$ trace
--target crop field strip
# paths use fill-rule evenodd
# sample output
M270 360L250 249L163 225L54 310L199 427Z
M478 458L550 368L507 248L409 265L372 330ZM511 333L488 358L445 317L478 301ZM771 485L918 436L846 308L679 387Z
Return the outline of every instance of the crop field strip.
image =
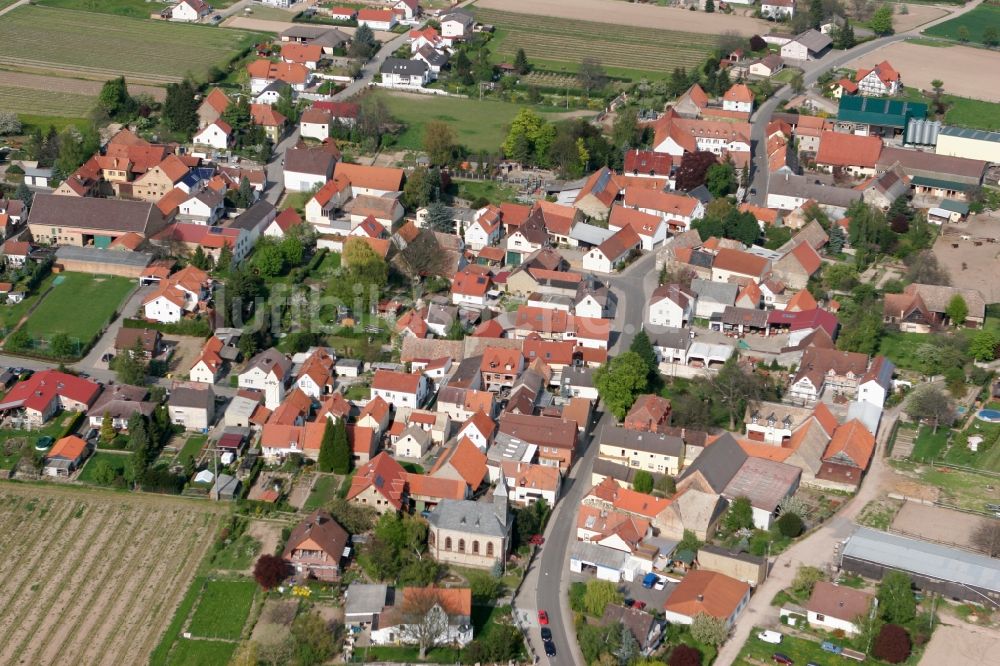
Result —
M212 65L222 65L248 41L250 33L159 21L154 21L64 9L26 6L7 13L0 22L0 63L29 66L42 69L49 66L64 70L115 76L120 74L143 81L161 83L180 81L188 72L202 77Z
M552 18L494 10L476 9L475 13L478 20L509 32L496 48L497 53L512 57L522 47L529 58L558 61L576 64L588 56L598 59L606 66L629 69L670 72L677 66L691 67L701 63L718 42L718 36L677 31L619 26L618 30L597 22Z
M16 87L3 85L3 73L0 71L0 103L4 110L19 113L41 114L65 117L85 117L94 105L97 97L87 95L23 87Z
M219 508L208 504L151 496L126 496L64 488L50 490L29 486L8 490L0 486L0 527L6 535L0 554L0 663L72 663L113 664L145 659L191 579L196 566L211 543L211 536L218 523ZM38 499L25 499L29 493L42 496Z

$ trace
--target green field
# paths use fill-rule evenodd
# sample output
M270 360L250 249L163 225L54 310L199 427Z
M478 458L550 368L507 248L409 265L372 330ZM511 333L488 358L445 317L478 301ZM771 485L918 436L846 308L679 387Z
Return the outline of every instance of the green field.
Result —
M734 663L740 666L755 666L761 663L773 663L772 655L777 652L787 655L797 664L813 663L819 666L841 666L846 663L844 658L823 651L820 647L820 643L800 638L784 635L780 644L776 645L763 642L756 637L759 630L755 628ZM868 659L872 663L881 663L876 660ZM843 647L844 641L835 641Z
M945 82L945 93L942 97L947 107L944 120L946 124L950 125L995 131L1000 130L1000 103L996 103L951 95L947 94L947 82ZM920 102L931 105L931 100L915 88L905 87L901 97L908 101Z
M471 151L497 151L506 136L507 127L522 106L508 102L380 91L376 93L384 100L392 116L406 124L406 130L397 138L397 144L404 149L422 150L423 125L432 120L439 120L448 123L456 133L458 142Z
M193 636L204 638L239 639L253 603L257 587L255 582L247 580L209 580L205 585L193 615L188 629Z
M85 345L99 333L135 285L134 281L124 277L98 276L81 273L63 273L56 277L55 282L62 278L44 298L22 327L33 338L47 338L57 333L64 333Z
M96 484L96 481L94 477L97 464L102 461L106 462L119 474L123 474L130 457L128 453L114 453L103 451L98 451L91 456L86 463L79 475L78 480L82 482Z
M51 115L70 118L81 118L87 116L94 105L96 99L91 96L57 91L0 85L0 97L3 101L4 110L22 114L28 114L42 111Z
M960 16L928 28L921 34L955 40L959 40L959 28L964 26L968 31L968 43L973 44L983 44L983 34L985 29L991 26L1000 31L1000 6L993 6L981 3L979 6Z
M477 20L496 26L496 32L490 46L497 61L512 62L519 48L523 48L530 61L538 68L549 70L575 72L583 58L593 57L599 60L610 75L632 79L647 78L672 72L677 66L690 68L700 64L717 45L718 36L666 30L608 25L604 23L540 16L493 10L475 9Z
M170 666L216 666L229 663L237 646L237 643L212 640L190 640L182 638L175 646L166 663Z
M110 77L123 74L133 82L163 83L179 81L188 73L200 79L205 77L212 66L223 66L243 48L255 40L254 33L203 26L144 20L129 17L36 6L23 6L3 16L0 22L0 63L12 67L29 67L35 70L75 73L93 78ZM147 8L161 6L150 4Z
M337 476L331 475L323 475L316 479L314 483L310 494L303 506L304 511L311 511L318 508L323 508L333 500L339 487L339 481Z
M926 426L921 426L919 433L914 443L914 447L910 459L916 461L933 460L939 458L947 445L951 431L947 428L939 428L935 434L933 428Z
M157 12L170 5L164 4L151 3L146 0L35 0L35 4L44 6L95 12L144 19L149 18L152 13ZM226 8L236 0L214 0L210 4L215 9Z
M178 454L177 459L179 461L183 460L186 456L190 456L196 463L206 443L207 439L206 435L190 435L184 445Z

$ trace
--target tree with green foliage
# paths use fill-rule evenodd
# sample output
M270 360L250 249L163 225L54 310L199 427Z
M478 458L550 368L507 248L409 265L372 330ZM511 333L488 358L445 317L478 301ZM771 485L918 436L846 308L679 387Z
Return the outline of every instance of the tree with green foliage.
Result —
M965 43L970 40L970 33L968 27L962 25L957 28L957 37L959 41Z
M372 57L378 49L378 43L371 28L367 25L361 25L356 30L351 40L348 50L348 57L366 60Z
M792 512L782 513L777 522L778 530L784 536L790 538L798 537L802 533L804 526L802 519L797 513Z
M715 617L703 612L699 612L693 619L690 630L692 638L705 645L719 646L728 638L729 633L729 629L724 619Z
M13 135L19 135L22 131L22 124L17 114L11 111L0 111L0 136Z
M514 540L519 547L528 545L533 536L544 532L547 520L551 512L548 504L544 499L514 511Z
M295 94L290 86L284 86L281 90L278 98L273 107L275 111L285 117L290 125L294 125L298 124L300 115L299 107L294 98Z
M168 84L166 88L166 96L162 109L162 120L168 130L182 133L188 138L198 129L198 116L197 112L199 104L195 97L195 87L189 79L185 78L181 82Z
M408 175L404 186L402 199L405 206L409 209L416 209L426 207L435 198L435 188L439 186L439 182L435 183L431 170L420 165Z
M964 325L968 316L968 307L965 300L961 294L955 294L949 301L945 313L950 323L955 327L959 327Z
M333 426L333 446L332 471L338 474L344 475L350 472L352 465L352 453L346 427L346 423L343 419L339 419Z
M1000 43L1000 32L996 25L987 25L983 31L983 36L982 40L984 45L990 48L997 47Z
M759 400L763 392L763 386L760 378L756 375L743 369L734 355L728 359L720 369L710 380L710 385L715 395L713 399L727 410L729 416L730 430L735 429L736 419L743 414L747 406Z
M744 496L736 498L730 503L723 522L723 527L727 532L732 533L744 529L749 529L753 527L753 508L749 499Z
M434 561L429 558L423 558L427 537L427 524L423 521L405 514L401 516L391 513L382 515L375 527L373 533L360 557L360 562L368 575L378 581L395 581L399 584L427 585L435 580L439 570Z
M132 349L124 351L113 358L110 364L111 368L116 374L118 381L123 384L138 385L144 384L147 372L147 365L145 361L145 352L142 347L141 341L137 340L135 345Z
M654 485L654 479L651 473L645 470L637 470L633 478L632 485L633 490L638 492L647 494L652 492Z
M794 578L790 589L793 596L800 600L805 601L811 596L815 583L825 580L825 575L823 571L816 567L804 565L799 567Z
M110 443L116 436L116 431L113 424L113 420L109 412L105 411L103 415L99 435L100 441L106 444Z
M335 455L334 450L334 443L335 437L334 430L335 426L333 420L327 419L321 441L319 454L317 460L317 465L320 472L333 472Z
M672 496L676 491L676 483L672 476L665 474L654 483L654 490L668 497Z
M431 164L443 167L451 163L457 148L457 139L454 129L448 124L442 121L432 120L424 124L422 147L427 154Z
M432 230L447 233L454 233L456 226L450 209L441 201L432 201L427 208L426 226Z
M22 182L18 186L15 192L15 198L21 201L24 205L26 210L30 210L33 200L34 194L30 188Z
M916 616L916 600L912 588L912 581L906 573L893 570L884 574L877 593L879 614L886 622L898 624L905 624L913 620Z
M822 0L810 0L808 16L809 20L809 25L814 29L819 30L825 17L825 11Z
M284 236L278 245L281 254L286 267L297 267L302 264L305 251L303 240L292 231Z
M969 353L977 360L983 362L988 362L997 359L997 350L1000 345L1000 335L989 329L980 329L972 338L969 348Z
M889 4L882 4L875 12L870 21L869 26L874 33L879 37L893 34L893 7Z
M548 165L548 151L555 138L556 132L555 127L543 119L529 108L522 108L512 121L510 128L502 146L505 157L526 164L534 163L540 166Z
M326 622L317 611L310 611L299 614L292 623L290 633L294 645L295 663L299 666L314 666L326 662L338 652L343 633L343 626L335 621Z
M619 421L623 419L639 394L647 390L649 370L641 355L630 351L615 357L599 368L595 374L594 381L604 404Z
M735 191L737 187L735 168L731 162L722 162L711 166L707 171L706 176L706 186L714 197L719 198L723 197Z
M529 73L531 67L525 52L523 48L518 48L515 57L513 65L516 72L521 75L524 75Z
M593 616L599 617L603 616L605 608L609 604L620 604L624 597L619 593L615 584L608 581L592 579L586 582L586 591L583 601L587 613Z
M261 276L265 277L274 277L279 275L284 271L285 265L284 256L278 244L265 238L261 238L258 242L253 254L252 261L253 265Z
M57 142L58 154L53 163L55 170L64 177L69 175L85 162L95 153L99 150L101 141L96 126L88 125L80 129L74 126L69 127L60 134Z
M845 18L844 25L835 27L831 32L831 38L833 42L833 47L837 49L846 50L853 48L856 44L856 39L853 27L849 19Z
M641 358L648 369L650 380L658 375L658 363L656 353L648 335L644 329L640 329L633 338L628 350L635 353Z
M195 249L190 258L190 264L196 268L203 270L207 269L208 260L205 252L202 246L198 245Z
M703 544L692 530L688 529L683 529L682 538L678 544L675 552L690 551L696 553L701 547Z
M106 460L97 460L94 464L93 477L95 483L102 486L110 486L114 484L118 475L114 467Z
M137 103L129 94L124 76L120 76L104 83L98 97L98 107L110 118L117 121L128 120L134 115L138 107Z
M61 358L66 358L76 355L77 347L66 333L61 332L54 335L49 342L49 349L52 355Z
M916 421L927 421L933 423L933 431L935 434L940 425L950 426L955 419L955 410L953 402L939 386L933 384L923 383L915 387L909 394L904 405L904 410L909 417Z
M829 241L827 247L827 251L829 254L836 255L840 254L843 250L846 238L842 227L838 224L831 227L829 235Z
M615 146L623 149L637 146L639 142L638 112L636 108L631 106L618 109L612 129L612 142Z

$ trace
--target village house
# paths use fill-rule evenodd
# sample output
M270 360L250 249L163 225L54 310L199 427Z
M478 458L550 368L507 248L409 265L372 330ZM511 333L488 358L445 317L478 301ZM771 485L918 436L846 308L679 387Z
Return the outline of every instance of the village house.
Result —
M380 397L390 404L400 407L419 408L425 401L429 395L430 391L428 380L424 375L419 373L413 374L387 370L377 370L372 381L371 390L372 398Z
M648 305L648 313L649 323L655 326L665 326L675 328L683 328L693 318L695 309L695 298L692 294L685 292L677 283L658 286L653 292Z
M443 500L430 514L427 519L429 524L428 547L431 557L440 562L485 569L491 569L497 561L504 561L509 553L513 516L508 507L509 503L508 490L505 480L502 476L493 491L491 502L478 502L466 500Z
M226 110L231 102L225 92L218 88L213 88L204 97L201 102L197 111L198 119L198 128L202 129L217 120L221 118L222 113Z
M145 238L151 237L163 228L166 222L156 205L147 201L132 201L89 197L70 197L38 192L34 196L28 228L35 243L54 245L70 245L80 247L91 245L98 248L106 248L119 237L129 233L135 233Z
M733 280L750 279L756 283L761 281L770 268L770 262L766 259L757 255L742 251L728 248L720 248L716 253L712 266L712 280L716 282L723 282L727 283Z
M642 240L631 226L624 226L605 241L589 250L583 257L582 265L584 270L601 273L612 273L623 265L631 253L638 251L642 245Z
M819 399L825 389L854 398L858 385L868 368L869 360L867 355L859 353L811 347L803 353L801 364L789 387L789 398L802 403L811 403Z
M723 110L749 114L753 111L754 95L750 88L745 84L741 83L736 83L729 88L723 95Z
M392 10L368 9L362 9L357 12L356 19L359 26L364 25L369 27L374 31L390 31L397 24L397 15Z
M321 187L329 181L333 173L336 158L329 152L321 148L294 148L286 151L283 175L284 185L287 190L295 192L307 192L317 187Z
M175 385L171 391L167 403L168 413L172 424L182 426L187 430L207 432L213 423L215 412L215 395L211 386L197 383L189 383L182 385Z
M910 333L927 333L941 328L947 324L976 328L982 327L985 320L985 301L980 291L953 287L913 283L907 286L901 294L887 294L884 301L883 323L898 326L900 331ZM968 309L965 322L949 322L947 316L948 305L956 296L961 297Z
M659 215L641 212L641 211L623 206L616 205L611 210L608 225L609 231L617 231L627 226L632 228L639 236L642 241L642 250L647 251L652 251L663 243L667 237L667 225Z
M54 370L45 370L34 373L31 377L16 384L0 401L0 412L9 412L16 409L34 427L40 426L50 419L60 410L85 412L93 405L101 391L101 385L86 379Z
M832 47L832 40L829 36L814 29L810 29L781 46L780 54L783 59L804 61L820 59Z
M474 17L466 10L462 8L458 8L443 15L440 20L441 30L441 36L447 40L456 41L460 41L468 38L471 34L475 25Z
M59 439L45 455L43 472L46 476L59 477L68 477L81 467L90 450L86 442L73 434Z
M408 503L406 491L406 471L388 453L382 452L356 470L346 499L355 504L372 507L380 514L403 510Z
M224 360L221 355L224 344L220 338L212 336L208 340L189 371L189 381L214 384L219 378L224 366Z
M214 9L202 0L183 0L176 5L164 10L162 15L166 14L170 21L179 22L197 22L212 13Z
M323 348L315 348L301 365L294 385L306 395L317 400L333 392L334 382L334 358Z
M249 360L243 371L238 376L238 384L240 388L256 390L262 392L264 399L264 404L267 409L274 410L280 405L284 398L286 385L290 378L290 373L292 365L291 360L274 348L270 348L257 354Z
M555 506L560 494L561 480L561 475L558 469L541 465L516 461L503 461L500 465L500 472L505 478L509 493L510 501L521 506L527 506L543 499L549 507Z
M883 61L870 68L858 69L855 77L858 89L861 94L866 96L883 97L896 95L902 87L901 76L888 61Z
M432 72L427 63L422 60L413 59L387 58L380 67L380 72L382 79L380 85L391 88L421 88L432 80Z
M341 573L341 561L345 556L350 541L348 533L325 511L318 508L296 525L285 544L282 559L295 573L296 578L301 582L312 579L328 582L338 581Z
M720 573L704 570L694 570L688 572L673 591L664 606L664 614L668 622L689 625L693 623L695 617L702 613L723 621L727 628L732 626L749 601L751 589L750 585Z
M627 414L623 424L624 428L628 430L666 434L670 433L670 426L671 404L669 400L653 394L639 395Z
M220 150L225 150L228 146L232 136L232 127L221 118L214 121L196 133L192 138L192 142L197 146L204 146Z
M680 470L685 458L685 446L683 440L679 437L648 431L636 430L615 426L604 429L600 439L599 457L626 466L643 469L654 473L675 476Z
M625 189L624 205L642 212L659 217L666 222L672 233L687 231L691 226L692 222L704 216L704 205L697 199L689 195L663 192L646 188L629 187Z
M865 591L825 581L818 581L814 586L810 597L805 606L809 625L828 631L841 631L850 636L860 633L859 622L872 613L877 605L877 599L871 594Z
M856 177L875 175L878 161L882 148L882 139L876 136L863 136L830 131L821 133L819 148L816 158L816 164L819 169L830 173L837 171Z
M488 481L487 457L468 436L459 435L454 443L444 449L433 466L427 474L432 477L462 482L467 488L467 493L470 497L479 490L483 483Z
M123 384L115 384L107 387L101 394L87 412L87 418L91 427L98 428L102 426L106 415L111 420L111 424L115 431L127 431L130 417L137 413L147 418L151 417L158 403L148 400L149 393L146 387Z
M536 447L539 464L555 467L568 472L575 459L578 434L576 423L557 418L524 414L514 414L509 412L502 415L498 422L498 432L495 445L505 446L509 443L516 445L522 442Z
M370 634L372 645L403 645L419 643L429 626L441 628L433 637L434 644L464 647L473 641L473 629L471 619L472 597L470 588L423 588L407 587L394 594L395 605L383 608L377 617L377 622L373 622ZM432 615L432 619L427 619L427 615Z
M304 92L312 78L312 71L304 65L299 63L274 62L263 59L258 59L248 65L247 70L250 80L250 91L252 95L257 96L274 83L288 84L294 92Z

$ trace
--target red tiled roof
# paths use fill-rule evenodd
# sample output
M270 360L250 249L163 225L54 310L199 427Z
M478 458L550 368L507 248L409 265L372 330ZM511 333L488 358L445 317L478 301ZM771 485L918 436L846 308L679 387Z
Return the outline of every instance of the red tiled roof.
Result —
M87 445L85 441L79 437L74 435L68 435L56 441L52 448L45 457L50 460L56 458L60 458L68 460L75 460L81 457L86 449Z
M281 56L283 60L295 63L302 63L317 62L321 59L323 51L321 46L315 45L310 45L292 42L281 45Z
M270 105L264 104L251 104L251 112L253 123L259 125L267 127L282 127L287 121L284 115L274 110Z
M741 103L746 103L755 101L753 93L747 85L742 83L733 84L724 94L723 100Z
M405 493L406 473L400 464L390 457L386 452L382 452L373 459L356 470L346 499L351 500L369 488L374 487L395 509L401 509L403 505L403 497Z
M42 412L57 395L90 406L101 391L101 386L90 380L54 370L45 370L36 373L29 378L16 384L0 401L0 410L22 407Z
M619 229L627 226L632 228L639 236L654 237L664 222L657 216L624 206L616 205L611 209L609 219L609 229Z
M851 463L862 470L867 468L875 449L876 443L875 438L859 420L854 419L837 427L837 428L823 455L823 460L828 461L835 457L845 458Z
M874 136L864 136L828 131L821 133L819 149L816 158L816 163L833 166L854 166L870 168L874 169L881 153L882 147L882 141L880 137Z
M767 267L768 260L753 254L729 248L720 248L717 253L713 262L713 268L718 268L743 275L757 277L761 276Z
M218 88L213 88L205 97L202 103L208 105L220 114L226 110L231 102L225 92Z
M694 213L699 201L693 197L681 194L668 193L642 188L629 187L625 191L624 204L629 207L654 210L681 217L690 217Z
M672 168L673 160L672 155L645 150L633 150L626 151L624 159L624 169L625 173L653 174L663 176L669 175Z
M467 268L457 273L453 279L452 288L452 293L469 296L484 296L491 286L491 280L489 275L485 275L480 271L470 270L468 266Z
M264 59L260 59L248 64L247 70L251 78L271 80L280 80L293 85L306 83L310 75L310 70L303 65L298 63L273 62Z
M720 619L728 619L734 612L750 589L748 584L723 574L702 569L697 569L687 573L671 594L664 606L665 610L693 618L702 612Z
M372 381L372 388L380 390L416 394L422 375L418 373L406 373L387 370L377 370Z
M360 188L364 188L388 191L401 191L404 173L402 169L387 167L378 167L338 162L335 167L334 177L345 176L351 184Z
M634 229L630 226L624 226L601 244L598 249L607 259L613 262L618 260L629 251L641 245L641 239Z

